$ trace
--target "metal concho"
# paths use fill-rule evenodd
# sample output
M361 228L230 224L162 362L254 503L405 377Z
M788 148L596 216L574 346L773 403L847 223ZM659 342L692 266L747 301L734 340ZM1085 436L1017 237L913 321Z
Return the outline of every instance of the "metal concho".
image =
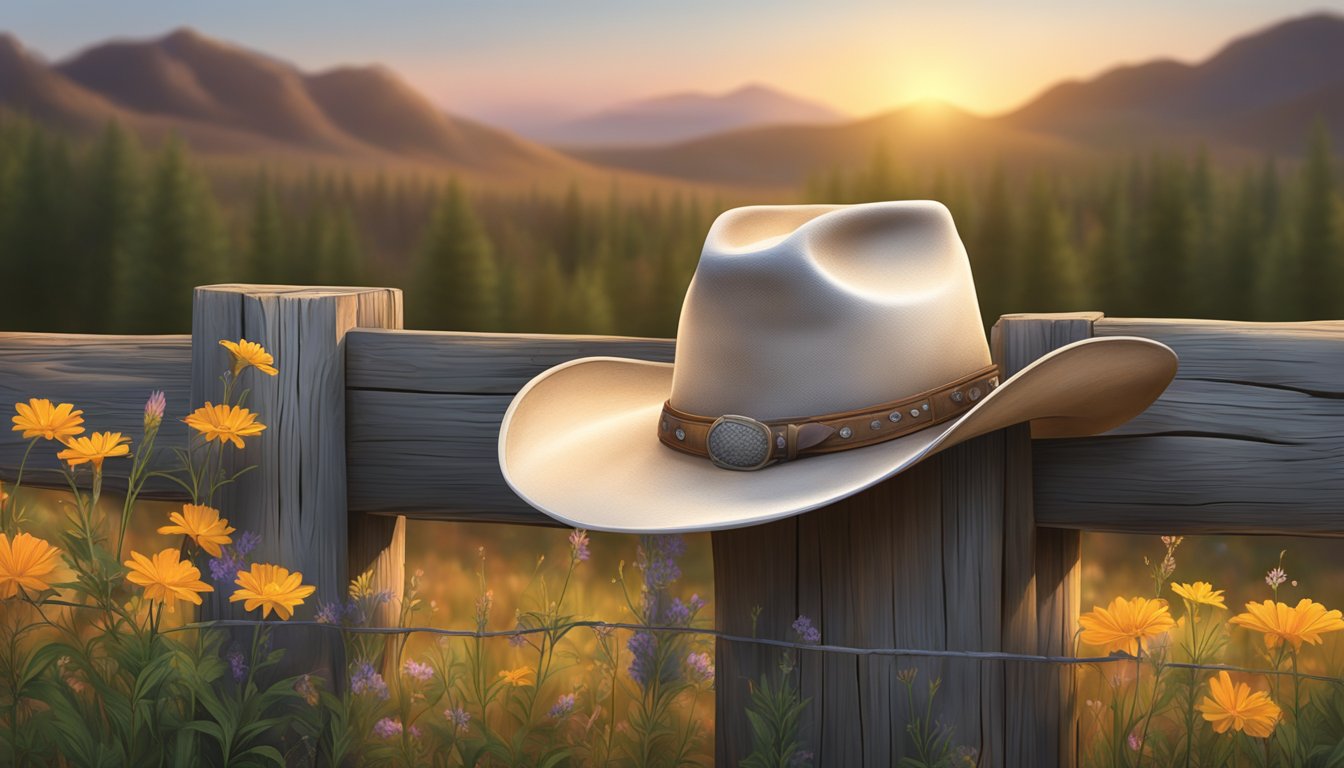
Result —
M771 429L764 424L748 417L732 415L726 415L717 419L711 426L707 434L707 451L714 464L724 468L736 470L757 470L769 464L771 459Z

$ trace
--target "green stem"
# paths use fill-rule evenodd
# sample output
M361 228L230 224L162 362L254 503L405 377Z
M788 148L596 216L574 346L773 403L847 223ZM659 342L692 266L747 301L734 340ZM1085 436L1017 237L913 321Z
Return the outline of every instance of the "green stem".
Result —
M30 440L22 458L10 498L0 505L0 513L4 513L0 518L0 529L7 532L11 530L10 526L13 522L14 511L18 505L17 492L21 486L27 460L39 437L35 437Z

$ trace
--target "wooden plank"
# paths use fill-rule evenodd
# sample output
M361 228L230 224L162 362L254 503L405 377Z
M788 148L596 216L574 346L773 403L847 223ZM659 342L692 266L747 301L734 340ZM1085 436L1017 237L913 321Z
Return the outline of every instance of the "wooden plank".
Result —
M675 344L674 340L607 336L472 333L433 331L360 330L351 331L347 339L347 386L353 389L393 390L411 392L470 394L514 394L536 375L553 366L579 357L610 356L671 362Z
M1344 535L1344 431L1344 322L1279 323L1130 319L1104 319L1094 325L1098 336L1133 335L1156 339L1171 346L1181 358L1177 379L1146 413L1106 435L1085 439L1036 442L1034 449L1037 520L1043 525L1079 529L1182 534L1206 533Z
M162 450L160 456L168 456L168 446L182 446L187 430L181 419L189 412L191 359L191 336L182 335L140 336L28 333L0 333L0 386L0 402L12 409L12 404L39 396L58 402L71 402L84 411L86 431L119 431L137 440L142 433L144 404L152 390L163 389L167 399L167 412L156 443ZM30 454L24 477L24 485L64 489L68 487L59 469L55 444L39 443ZM0 441L0 478L13 483L28 442L11 430L6 418L4 428L7 438ZM108 461L105 467L105 489L124 492L130 461ZM167 480L152 480L143 490L146 498L182 499L182 489Z
M277 376L264 376L252 370L244 373L248 405L269 428L242 449L226 452L231 466L256 465L236 483L225 487L215 501L240 530L255 530L261 537L257 558L303 572L305 583L317 585L317 593L295 615L309 618L319 603L342 600L348 580L347 540L346 403L343 336L362 322L384 322L395 314L400 300L395 289L302 288L286 286L221 285L197 288L193 316L193 403L220 396L219 377L229 364L229 354L217 344L219 339L244 337L262 344L276 357ZM331 639L312 630L288 630L277 642L305 653L290 653L291 670L332 664ZM215 616L240 615L240 604L230 608L217 598L206 612ZM402 583L376 585L399 595ZM395 542L368 550L396 549Z

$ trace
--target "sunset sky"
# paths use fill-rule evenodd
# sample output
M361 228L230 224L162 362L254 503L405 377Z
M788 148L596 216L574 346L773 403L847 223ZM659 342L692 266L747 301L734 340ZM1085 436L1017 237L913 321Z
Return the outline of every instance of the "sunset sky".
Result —
M991 113L1014 107L1059 79L1091 76L1115 64L1166 56L1193 61L1211 54L1228 39L1287 17L1324 9L1344 11L1344 0L1313 4L1251 0L1098 0L1094 1L901 3L890 1L682 0L664 3L599 0L418 0L413 2L333 3L320 1L197 3L83 0L79 2L9 2L0 25L48 58L60 58L107 37L155 37L183 24L314 69L345 63L382 63L399 72L447 110L492 119L529 113L578 114L627 100L685 90L726 91L746 83L765 83L861 116L924 97L943 98L975 111Z

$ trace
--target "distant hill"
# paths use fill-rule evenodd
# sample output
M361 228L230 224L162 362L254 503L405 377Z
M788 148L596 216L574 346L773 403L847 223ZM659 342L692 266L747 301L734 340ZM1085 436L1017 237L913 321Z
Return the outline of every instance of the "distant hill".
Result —
M687 140L725 131L757 126L795 124L829 124L848 120L847 116L827 106L762 85L748 85L723 94L681 93L632 102L577 119L531 125L525 131L529 137L555 145L566 146L623 146L656 144Z
M183 29L156 40L111 42L95 46L52 66L25 51L11 35L0 36L0 106L75 131L96 129L114 118L141 134L156 137L175 130L201 151L239 154L294 153L385 162L407 161L473 171L498 177L525 177L584 174L592 171L570 157L503 131L442 112L384 67L346 67L310 75L278 59Z
M711 183L800 183L811 173L835 167L855 167L871 158L877 141L884 140L893 158L904 165L962 167L996 159L1006 164L1071 161L1108 152L1203 146L1215 155L1227 157L1300 153L1313 120L1324 119L1337 146L1344 146L1344 16L1322 13L1292 19L1233 41L1204 62L1190 64L1165 59L1116 68L1091 79L1057 84L1012 113L981 118L945 105L931 115L928 105L900 109L851 123L821 127L784 126L735 131L656 147L591 147L572 151L575 156L597 163Z

